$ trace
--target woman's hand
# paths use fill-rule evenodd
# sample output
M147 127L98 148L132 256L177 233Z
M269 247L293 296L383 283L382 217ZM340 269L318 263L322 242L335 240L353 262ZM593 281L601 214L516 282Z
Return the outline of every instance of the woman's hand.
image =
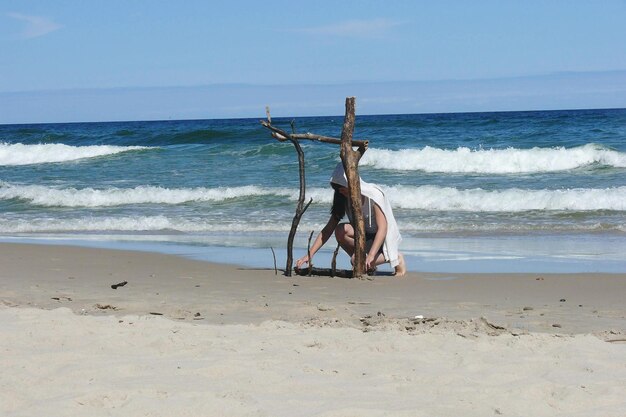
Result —
M369 254L367 254L365 264L366 262L366 271L370 271L376 268L375 259L375 257Z
M309 262L309 257L310 256L306 255L297 260L296 263L296 268L300 269L302 265L310 263Z
M331 215L326 225L318 235L310 248L309 254L310 252L311 257L309 258L308 254L296 260L296 268L299 269L305 264L311 264L312 259L315 254L324 244L334 232L338 224L339 220L333 215Z
M370 271L376 269L376 257L372 257L369 253L368 255L367 253L365 262L366 270L366 271ZM351 262L354 266L355 256L355 255L351 255Z

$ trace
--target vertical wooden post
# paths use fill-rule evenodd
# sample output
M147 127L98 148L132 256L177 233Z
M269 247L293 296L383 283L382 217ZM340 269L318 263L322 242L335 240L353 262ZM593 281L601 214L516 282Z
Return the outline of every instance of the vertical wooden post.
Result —
M346 175L348 184L350 205L354 222L355 234L355 248L353 270L353 277L362 278L365 272L365 234L364 221L362 211L360 181L358 173L358 164L361 157L365 151L365 147L359 147L358 151L353 150L352 145L352 141L355 119L355 97L347 97L345 106L346 108L344 122L341 135L341 148L340 155Z

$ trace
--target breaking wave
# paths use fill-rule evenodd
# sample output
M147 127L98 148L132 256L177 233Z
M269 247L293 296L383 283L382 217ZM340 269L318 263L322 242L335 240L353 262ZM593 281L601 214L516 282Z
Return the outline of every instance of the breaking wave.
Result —
M415 209L433 211L504 212L541 211L592 211L605 210L622 211L626 210L626 186L602 189L583 189L535 190L513 188L501 190L468 189L462 190L450 187L422 186L418 187L394 186L385 189L394 206L403 209Z
M114 188L102 189L86 188L82 189L70 188L61 189L38 185L20 186L0 183L0 199L23 199L34 205L45 206L78 207L105 207L138 204L164 204L173 205L191 202L219 202L230 199L256 196L273 195L297 198L297 191L286 189L273 189L254 186L177 189L149 186L140 186L133 188Z
M275 231L289 231L291 222L273 222L251 224L247 223L227 223L217 224L211 221L200 219L196 220L190 219L170 218L162 215L155 216L85 217L70 219L53 219L47 218L10 220L0 219L0 229L3 233L86 232L191 232L252 232Z
M554 148L546 148L518 149L514 148L500 149L479 149L475 150L465 147L460 147L455 150L440 149L427 146L421 149L388 150L384 149L369 149L361 159L360 164L380 169L407 171L418 171L444 173L489 173L500 174L523 173L539 173L571 170L596 164L602 166L622 168L626 167L626 153L611 150L596 144L587 144L582 146L571 148L558 147Z
M504 212L541 211L596 211L601 210L626 211L626 186L609 188L544 189L537 190L513 188L500 190L468 189L459 189L451 187L427 186L392 186L383 188L395 208L434 211ZM140 204L154 204L175 205L196 202L221 202L231 199L243 199L255 197L281 197L292 202L298 199L298 190L294 188L281 188L252 186L205 188L187 188L173 189L150 186L140 186L133 188L82 189L70 188L58 188L34 185L14 185L0 182L0 200L22 199L33 205L55 207L107 207ZM332 204L332 190L327 188L312 188L307 193L307 199L312 198L315 203Z
M289 232L291 225L290 219L261 222L257 219L252 222L216 222L212 219L171 217L164 215L152 216L87 216L67 219L43 217L44 218L16 219L0 218L0 234L23 233L100 233L104 232L119 233L157 233L168 234L191 233L237 233ZM545 224L529 222L522 222L514 224L495 223L435 222L403 219L401 223L401 232L502 232L554 231L569 232L618 231L626 232L626 223L567 223ZM304 221L300 226L300 230L321 230L323 224L318 222Z
M151 148L140 146L121 146L103 145L81 146L73 146L62 144L40 144L30 145L19 143L12 144L4 143L0 143L0 166L13 166L35 164L64 162L116 154L124 152L147 149Z

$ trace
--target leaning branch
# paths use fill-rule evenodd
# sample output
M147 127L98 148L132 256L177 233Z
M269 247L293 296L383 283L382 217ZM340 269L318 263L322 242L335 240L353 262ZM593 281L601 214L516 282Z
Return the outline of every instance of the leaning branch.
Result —
M318 135L310 133L305 133L303 134L295 134L291 136L295 139L302 139L328 143L341 145L341 139L330 137ZM352 140L352 146L367 149L369 141L365 140Z
M274 126L269 122L264 120L260 120L261 124L272 132L272 136L276 139L280 141L287 141L291 135L283 130Z
M296 140L308 140L326 143L341 145L341 139L337 138L314 134L309 132L301 134L288 133L285 131L272 125L268 121L260 120L262 125L272 131L272 136L279 141L285 141L289 140L289 137ZM352 140L352 146L361 149L366 150L369 144L369 140Z

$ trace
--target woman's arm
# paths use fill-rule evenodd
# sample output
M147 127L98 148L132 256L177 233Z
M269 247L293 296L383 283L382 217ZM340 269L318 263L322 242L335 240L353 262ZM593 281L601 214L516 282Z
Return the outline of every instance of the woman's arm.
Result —
M373 242L368 254L366 254L366 270L369 270L376 266L375 261L376 261L376 257L386 237L388 224L385 216L378 204L374 204L374 211L376 222L378 228Z
M339 220L334 216L332 214L326 225L321 231L316 238L313 244L310 249L311 259L317 251L323 246L334 232L339 222ZM296 261L296 268L300 268L304 263L310 263L309 255L307 254Z

